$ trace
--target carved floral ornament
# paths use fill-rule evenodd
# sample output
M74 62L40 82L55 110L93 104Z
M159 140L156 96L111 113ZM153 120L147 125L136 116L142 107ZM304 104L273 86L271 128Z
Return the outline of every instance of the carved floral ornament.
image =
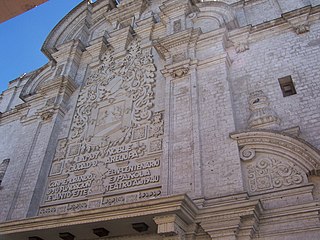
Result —
M319 164L320 156L319 151L303 141L286 135L271 131L250 131L246 132L231 134L231 138L237 141L240 148L240 157L242 162L249 193L255 193L272 191L278 189L285 189L294 186L300 185L308 182L307 175L312 174L319 168Z

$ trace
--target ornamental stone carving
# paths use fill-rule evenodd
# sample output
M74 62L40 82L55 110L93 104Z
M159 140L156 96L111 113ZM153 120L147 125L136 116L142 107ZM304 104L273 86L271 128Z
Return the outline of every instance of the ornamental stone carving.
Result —
M252 160L255 156L255 150L251 148L247 147L245 147L241 149L240 152L240 158L244 161Z
M254 162L247 165L247 179L250 192L255 193L273 190L285 188L302 184L305 178L303 171L293 164L289 162L282 159L279 159L275 156L266 156L260 158Z
M307 7L302 9L299 15L295 15L294 13L287 13L283 14L283 18L286 20L296 33L297 34L303 34L310 31L310 23L309 19L311 11L311 7Z
M52 118L54 114L54 111L50 110L46 111L39 113L40 116L43 121L50 121Z
M170 73L173 78L181 78L187 75L189 71L189 68L185 67L181 67L183 68L179 68L174 70Z
M244 42L234 42L233 44L237 53L241 53L247 51L245 50L249 50L249 45L248 41Z
M309 32L310 28L309 24L305 23L307 24L301 24L293 27L294 31L298 34L302 34L308 32Z
M280 120L276 113L271 109L269 101L267 97L262 90L261 90L250 93L249 100L249 102L250 116L248 120L248 124L250 128L271 128L277 126L280 122Z
M122 57L114 58L114 53L110 48L101 55L101 63L91 70L83 87L80 92L69 136L64 139L59 140L51 170L42 208L38 211L40 215L48 215L65 212L72 212L81 209L94 208L93 202L99 202L99 206L110 206L144 200L151 198L159 197L161 193L160 176L160 157L162 152L163 122L162 112L154 112L155 67L151 53L151 49L141 49L139 39L135 39L127 46L127 54Z
M54 160L54 161L56 160L60 160L64 158L66 154L67 146L67 144L68 140L66 139L60 139L58 142L58 144L55 155Z

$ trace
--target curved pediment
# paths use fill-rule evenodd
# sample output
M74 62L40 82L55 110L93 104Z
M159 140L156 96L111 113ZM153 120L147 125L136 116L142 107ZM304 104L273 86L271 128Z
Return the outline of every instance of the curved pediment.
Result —
M248 192L250 195L261 194L308 185L309 181L308 176L317 173L320 166L320 152L308 143L301 139L283 133L268 131L247 131L245 132L232 134L231 138L237 140L240 150L240 154L244 183Z
M47 80L51 79L52 73L51 68L52 70L52 65L51 61L40 68L31 73L31 75L30 77L24 86L21 92L20 97L21 99L26 100L27 97L34 95L37 91L40 85L47 81Z
M44 43L41 50L49 59L52 59L51 54L57 51L56 47L68 41L75 39L79 39L83 41L84 37L82 33L86 25L87 20L86 20L88 8L87 5L88 5L86 1L83 1L66 15L54 28L49 34Z
M236 28L238 25L236 19L234 10L226 3L219 1L206 1L197 4L198 12L196 13L192 13L188 16L193 19L192 20L195 26L196 27L200 27L202 30L202 32L206 32L224 27L231 29Z
M307 175L316 171L320 168L320 154L319 150L314 147L303 139L294 137L287 134L269 130L254 130L252 131L247 131L236 133L231 134L231 139L237 140L239 147L243 149L240 153L242 160L250 160L249 154L246 158L243 154L245 149L247 154L255 152L259 152L277 155L280 156L284 156L294 163L302 168Z

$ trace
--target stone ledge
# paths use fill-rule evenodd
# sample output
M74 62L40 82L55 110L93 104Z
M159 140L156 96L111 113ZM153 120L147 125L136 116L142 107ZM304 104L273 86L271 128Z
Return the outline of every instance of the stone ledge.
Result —
M158 199L150 200L143 202L129 204L103 208L92 210L88 210L70 214L63 214L55 216L43 217L36 217L23 220L5 222L0 224L0 236L7 234L25 232L37 230L47 230L57 228L82 224L86 224L102 222L110 222L123 219L132 218L145 217L149 215L154 216L164 214L172 213L176 214L187 223L191 223L194 219L198 211L198 209L191 199L185 195L177 195L179 196L165 197Z

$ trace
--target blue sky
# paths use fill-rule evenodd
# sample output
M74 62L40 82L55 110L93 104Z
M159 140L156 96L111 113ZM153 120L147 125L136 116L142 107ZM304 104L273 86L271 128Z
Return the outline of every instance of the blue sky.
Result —
M23 74L35 70L49 61L47 59L40 50L42 45L49 33L54 27L65 15L83 0L49 0L49 1L27 12L5 22L0 24L0 93L6 89L8 82L18 77Z

